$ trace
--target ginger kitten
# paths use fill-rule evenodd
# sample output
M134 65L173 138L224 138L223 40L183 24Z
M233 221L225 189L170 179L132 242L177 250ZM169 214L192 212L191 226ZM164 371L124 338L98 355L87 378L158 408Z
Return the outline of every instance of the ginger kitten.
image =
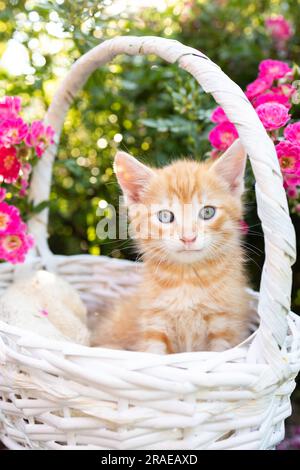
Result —
M127 203L133 233L144 261L143 278L135 294L115 307L114 311L101 320L93 338L93 345L121 349L165 354L192 351L222 351L236 345L248 336L249 315L248 298L245 289L247 284L243 266L243 255L240 239L241 235L240 222L242 215L242 199L246 155L239 141L236 141L224 155L216 160L199 163L191 160L180 160L161 169L147 167L125 152L118 152L115 158L115 171Z

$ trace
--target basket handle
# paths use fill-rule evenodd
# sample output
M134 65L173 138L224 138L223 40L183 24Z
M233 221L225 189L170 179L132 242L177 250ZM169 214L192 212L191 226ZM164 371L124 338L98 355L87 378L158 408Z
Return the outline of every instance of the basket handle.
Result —
M218 66L197 50L173 40L150 36L140 37L123 36L107 40L91 50L76 61L60 86L50 106L45 119L56 131L56 142L48 148L45 155L35 168L32 180L30 197L36 204L49 198L52 168L57 146L65 115L76 93L84 84L92 72L102 65L110 61L117 55L123 53L131 55L154 54L171 63L177 62L180 67L192 74L206 92L211 93L216 101L225 111L228 117L235 125L242 143L250 158L256 181L256 194L259 217L261 221L265 239L265 249L266 257L262 274L258 310L261 321L255 343L263 353L264 358L275 365L278 358L274 350L283 343L287 333L287 314L290 309L290 296L292 280L291 264L295 261L295 233L289 214L286 196L283 186L281 172L273 143L266 132L254 109L238 85L231 80ZM30 221L30 229L34 236L41 255L47 251L47 232L48 210L44 210Z

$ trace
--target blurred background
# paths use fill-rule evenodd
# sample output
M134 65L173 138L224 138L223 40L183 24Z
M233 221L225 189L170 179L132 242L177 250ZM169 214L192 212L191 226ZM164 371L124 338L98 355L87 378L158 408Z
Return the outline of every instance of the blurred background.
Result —
M25 117L32 119L42 119L58 85L76 59L103 40L120 35L155 35L175 39L202 51L223 68L226 73L243 88L257 77L258 64L262 59L270 58L299 63L300 43L299 0L257 0L252 2L241 0L113 0L94 1L44 0L39 1L0 0L0 95L18 95L22 97ZM66 254L83 253L135 259L136 255L129 241L98 240L95 227L101 218L98 208L105 209L108 203L117 204L119 191L112 169L112 162L117 147L126 150L145 161L160 166L175 158L188 155L201 160L211 148L208 139L208 134L213 125L209 117L216 103L199 88L194 79L176 67L162 62L156 56L130 57L122 56L94 73L76 99L66 118L58 156L55 166L51 195L50 228L50 245L53 252ZM249 177L246 220L251 228L247 238L249 261L248 265L253 287L258 288L264 258L262 233L256 213L253 180ZM276 41L266 26L266 20L274 15L282 15L291 24L292 33L284 45ZM293 310L300 311L300 268L298 263L294 268ZM295 392L294 397L294 414L290 424L300 423L299 411L300 398ZM293 214L293 221L299 234L299 216ZM300 118L299 110L293 113L295 120Z

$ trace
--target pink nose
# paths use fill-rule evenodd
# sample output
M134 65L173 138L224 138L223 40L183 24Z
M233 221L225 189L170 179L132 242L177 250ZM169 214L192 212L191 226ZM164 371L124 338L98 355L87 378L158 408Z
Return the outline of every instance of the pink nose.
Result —
M194 235L182 236L181 240L183 243L190 244L196 241L197 235L196 235L192 234Z

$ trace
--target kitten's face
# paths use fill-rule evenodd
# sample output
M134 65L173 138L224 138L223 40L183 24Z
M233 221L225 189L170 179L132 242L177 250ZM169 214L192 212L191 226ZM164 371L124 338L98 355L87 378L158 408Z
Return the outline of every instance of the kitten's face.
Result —
M116 159L115 169L129 207L129 214L131 222L130 230L133 237L138 241L141 251L150 258L179 263L194 263L204 259L214 259L220 256L232 247L239 237L239 221L242 216L242 209L241 198L245 157L243 152L239 152L237 156L225 155L220 160L213 163L199 163L182 159L162 169L157 170L146 167L125 153L119 153Z

